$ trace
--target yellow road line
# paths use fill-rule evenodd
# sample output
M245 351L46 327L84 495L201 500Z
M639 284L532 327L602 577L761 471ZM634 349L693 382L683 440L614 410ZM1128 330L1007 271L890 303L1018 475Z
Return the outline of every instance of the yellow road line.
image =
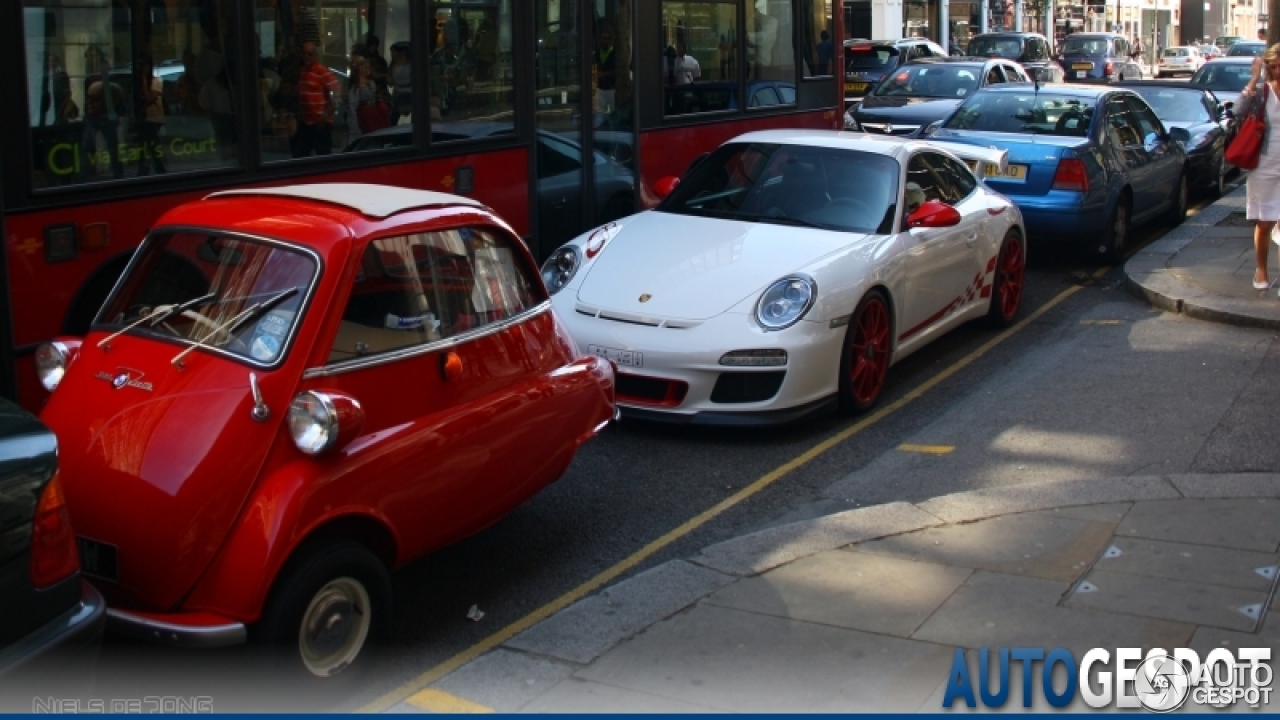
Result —
M437 689L424 689L407 698L405 702L413 706L426 711L436 713L468 713L472 714L485 713L492 713L493 709Z
M847 428L819 443L728 497L562 595L403 684L362 708L360 712L381 712L444 677L467 663L598 589L667 546L682 538L729 509L750 498L783 477L807 464L841 443L909 404L951 377L1079 291L1083 286L1073 286L1064 290L1025 318L996 336L963 358L889 404L884 406ZM1093 274L1099 278L1111 268L1103 267Z
M1117 319L1095 319L1093 320L1083 320L1079 323L1082 325L1097 325L1102 326L1121 325L1125 321Z
M900 444L897 449L900 451L905 452L938 455L943 455L951 453L955 450L955 446L945 445Z

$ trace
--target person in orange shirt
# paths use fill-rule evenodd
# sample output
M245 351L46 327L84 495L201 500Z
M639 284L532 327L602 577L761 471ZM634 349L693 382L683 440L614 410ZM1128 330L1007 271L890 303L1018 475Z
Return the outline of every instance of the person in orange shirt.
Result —
M303 66L298 84L298 109L297 128L291 140L292 157L299 158L311 155L327 155L332 153L332 133L340 86L337 79L330 70L318 61L317 44L311 40L302 45Z

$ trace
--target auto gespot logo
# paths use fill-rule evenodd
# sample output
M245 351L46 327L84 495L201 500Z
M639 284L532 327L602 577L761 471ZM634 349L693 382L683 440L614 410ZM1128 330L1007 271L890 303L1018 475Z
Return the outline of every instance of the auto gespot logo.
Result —
M1190 700L1193 704L1221 709L1242 703L1254 708L1269 706L1272 689L1271 648L1217 648L1209 652L1202 662L1196 650L1176 648L1171 652L1155 647L1143 655L1141 648L1090 649L1078 663L1072 652L1064 648L1015 647L978 650L976 673L970 666L965 650L956 648L942 704L947 709L960 700L973 709L979 700L987 707L1003 707L1014 694L1010 679L1010 665L1021 665L1021 699L1023 707L1030 708L1039 691L1051 707L1065 708L1078 697L1089 708L1141 708L1160 713L1176 710Z

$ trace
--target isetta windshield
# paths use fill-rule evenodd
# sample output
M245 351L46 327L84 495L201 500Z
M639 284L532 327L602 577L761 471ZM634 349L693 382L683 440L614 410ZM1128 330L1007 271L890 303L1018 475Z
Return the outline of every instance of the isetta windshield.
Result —
M116 291L98 317L96 325L117 328L121 334L143 334L188 344L187 351L196 349L228 354L258 365L273 365L282 358L299 319L299 311L318 275L319 263L310 252L283 243L227 235L185 231L152 235L139 250Z

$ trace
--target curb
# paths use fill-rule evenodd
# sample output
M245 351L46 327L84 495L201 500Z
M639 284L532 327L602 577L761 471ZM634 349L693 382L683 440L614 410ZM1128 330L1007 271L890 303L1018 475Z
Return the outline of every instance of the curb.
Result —
M654 625L685 610L729 584L821 552L927 528L970 523L1006 515L1076 506L1139 501L1280 498L1280 473L1208 474L1117 477L988 488L940 496L917 504L898 502L850 510L819 518L772 527L708 546L692 558L671 560L582 599L430 685L445 691L474 689L476 680L485 679L481 686L492 688L496 678L538 677L513 691L521 700L507 694L498 710L510 713L561 680Z
M1246 187L1241 185L1131 257L1124 265L1124 287L1134 296L1165 312L1179 313L1191 318L1236 326L1280 330L1280 318L1273 313L1261 314L1255 303L1248 303L1201 290L1182 281L1168 267L1169 261L1186 247L1233 212L1243 211L1246 204Z

